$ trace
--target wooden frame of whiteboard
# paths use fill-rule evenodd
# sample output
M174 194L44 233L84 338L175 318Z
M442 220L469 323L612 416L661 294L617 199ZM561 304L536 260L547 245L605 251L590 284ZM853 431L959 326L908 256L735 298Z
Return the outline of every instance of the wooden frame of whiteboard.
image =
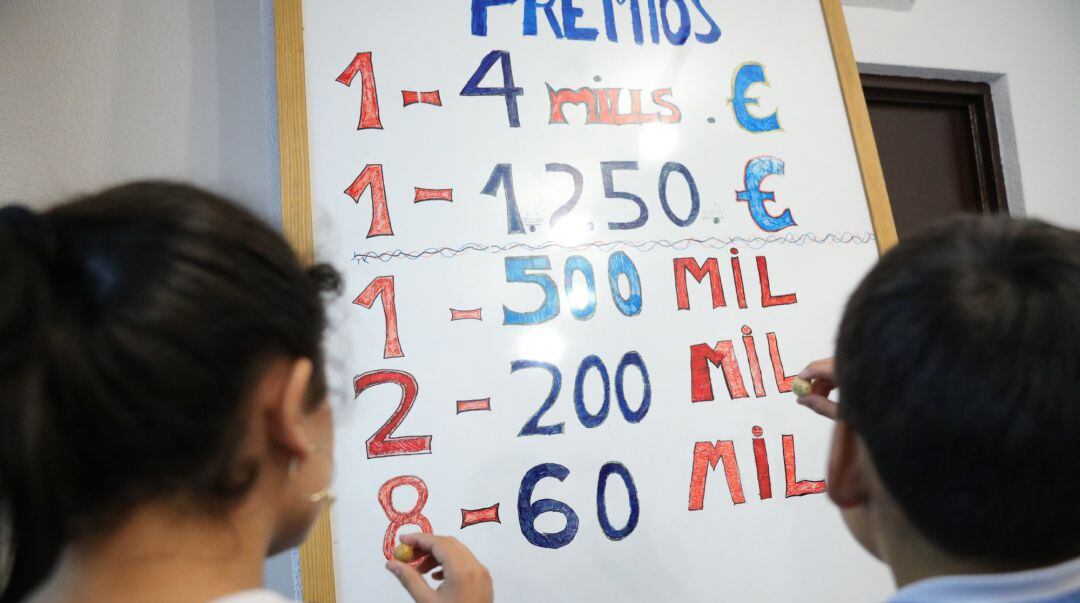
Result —
M314 256L307 124L302 12L302 0L274 0L276 65L278 104L282 221L284 233L304 262L311 262ZM832 50L878 247L882 253L894 245L898 240L882 169L840 0L820 0L824 19ZM333 551L329 511L323 510L299 553L304 600L313 603L336 603Z

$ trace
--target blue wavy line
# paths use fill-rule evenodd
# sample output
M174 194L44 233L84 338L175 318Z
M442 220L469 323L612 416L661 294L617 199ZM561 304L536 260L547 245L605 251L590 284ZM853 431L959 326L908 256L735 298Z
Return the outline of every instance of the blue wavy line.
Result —
M703 239L688 238L675 241L663 240L637 241L596 241L570 245L549 241L537 244L524 243L494 244L468 243L456 248L447 247L429 248L419 251L358 252L353 254L352 260L357 263L388 262L399 259L418 260L438 256L446 259L472 252L483 253L503 253L523 251L536 252L557 249L565 251L578 252L594 249L609 252L621 248L630 248L647 253L659 248L672 249L680 251L696 245L715 249L734 245L738 245L755 249L774 244L802 246L809 244L869 244L876 241L874 233L856 233L844 232L819 236L812 232L796 236L792 234L781 236L776 235L747 237L736 236L727 238L711 237Z

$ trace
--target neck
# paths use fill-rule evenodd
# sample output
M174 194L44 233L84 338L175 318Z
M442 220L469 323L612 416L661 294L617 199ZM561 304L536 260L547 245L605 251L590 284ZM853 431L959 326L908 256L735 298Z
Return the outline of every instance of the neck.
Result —
M923 580L936 577L954 575L973 575L1006 573L1034 569L1037 565L999 562L974 559L956 558L932 547L928 549L919 547L906 547L902 549L895 548L888 553L887 562L891 566L898 588Z
M30 601L34 603L57 603L75 601L90 603L152 601L163 603L180 603L203 602L238 591L259 587L262 582L262 563L267 551L269 529L264 529L258 513L244 505L228 516L218 517L185 514L165 505L150 505L138 509L118 528L105 536L69 544L65 549L52 576Z
M891 567L898 588L923 580L936 577L954 575L973 575L1005 573L1035 569L1039 564L1016 562L1008 562L958 557L944 551L921 536L914 526L900 515L896 515L890 523L894 528L883 531L880 541L882 560Z

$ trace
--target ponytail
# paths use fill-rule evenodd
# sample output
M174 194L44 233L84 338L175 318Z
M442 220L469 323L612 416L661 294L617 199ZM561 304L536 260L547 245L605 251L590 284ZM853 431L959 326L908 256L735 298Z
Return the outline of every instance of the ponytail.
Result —
M4 426L0 444L0 519L3 523L0 560L6 560L0 571L0 583L7 578L0 602L19 601L47 575L54 563L63 540L64 518L55 486L63 478L64 468L55 453L59 450L54 418L45 391L45 366L52 310L55 304L53 277L57 243L47 218L19 206L0 208L0 280L4 285L0 300L0 403L0 425Z
M0 603L17 602L34 592L49 575L66 545L113 530L139 504L179 497L197 503L204 513L220 513L241 500L257 477L257 462L239 457L245 430L243 407L250 389L269 358L310 358L317 368L310 399L317 405L325 398L322 345L325 316L322 295L339 289L338 273L325 265L305 269L282 237L248 212L208 192L176 183L144 182L118 187L56 207L41 215L17 206L0 210L0 430L0 547L9 548L0 558L13 558L6 587L0 566Z

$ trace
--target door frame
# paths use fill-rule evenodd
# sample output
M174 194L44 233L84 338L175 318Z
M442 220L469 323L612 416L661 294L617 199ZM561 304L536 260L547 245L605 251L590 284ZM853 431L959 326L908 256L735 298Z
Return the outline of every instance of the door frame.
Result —
M864 74L860 75L867 103L893 103L910 106L963 108L967 113L976 166L980 213L991 214L996 213L1009 214L1009 206L991 85L985 83L895 76Z

